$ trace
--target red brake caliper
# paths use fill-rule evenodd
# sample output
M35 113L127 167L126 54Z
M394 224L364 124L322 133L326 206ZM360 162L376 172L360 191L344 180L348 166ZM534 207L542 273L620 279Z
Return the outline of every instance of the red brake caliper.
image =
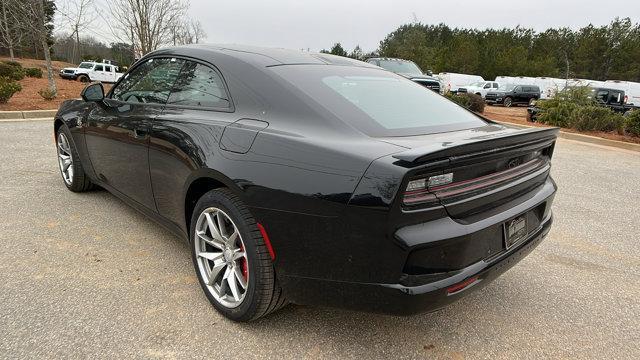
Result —
M241 270L243 275L245 279L245 281L248 280L248 268L247 261L246 257L245 257L241 259ZM242 243L241 242L240 247L241 251L244 251L244 248Z

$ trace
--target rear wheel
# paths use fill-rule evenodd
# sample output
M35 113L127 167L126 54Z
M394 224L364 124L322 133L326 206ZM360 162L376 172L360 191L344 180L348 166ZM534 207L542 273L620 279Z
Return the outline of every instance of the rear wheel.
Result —
M208 192L200 198L194 210L190 227L192 251L192 258L199 282L211 304L224 316L235 321L250 321L266 315L286 305L286 300L276 280L272 259L256 222L243 202L228 189L217 189Z
M59 167L65 186L70 190L76 192L82 192L90 190L95 187L91 181L85 173L81 163L69 129L64 125L58 129L56 136L56 145Z
M506 97L503 102L504 106L507 107L511 107L513 104L511 97Z

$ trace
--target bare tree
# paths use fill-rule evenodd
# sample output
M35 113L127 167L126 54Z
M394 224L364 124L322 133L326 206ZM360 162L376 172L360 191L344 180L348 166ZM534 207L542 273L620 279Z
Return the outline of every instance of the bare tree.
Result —
M44 0L21 0L21 5L20 10L24 12L23 18L32 19L34 20L30 22L26 22L25 26L35 35L43 50L47 69L48 87L49 91L53 94L57 94L57 89L54 77L53 67L51 61L50 46L48 40L49 27L51 26L45 12Z
M14 49L21 41L24 33L20 28L21 22L18 18L19 7L20 5L18 0L0 0L1 4L0 5L0 44L4 47L8 48L9 50L11 60L15 60Z
M115 23L113 27L117 32L116 36L122 40L131 41L137 48L141 56L163 45L172 43L176 33L176 29L181 26L182 21L189 6L188 2L184 0L113 0L110 5L112 16L112 21Z
M203 29L199 21L195 20L189 20L186 18L180 22L176 23L172 30L172 41L173 45L196 44L206 38L206 34Z
M81 57L80 38L80 33L84 31L90 24L96 20L97 16L94 10L94 0L64 0L60 6L59 13L64 19L71 32L70 37L75 37L75 42L72 57L72 62L77 63L79 62Z

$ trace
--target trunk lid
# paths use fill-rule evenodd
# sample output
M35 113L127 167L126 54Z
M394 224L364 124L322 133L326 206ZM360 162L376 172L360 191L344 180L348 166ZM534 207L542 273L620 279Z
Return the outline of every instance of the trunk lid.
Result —
M543 184L547 179L550 169L550 161L558 131L556 128L541 129L537 128L522 130L495 125L489 125L485 127L448 133L380 139L387 142L404 147L408 150L393 155L399 165L409 168L403 187L403 207L409 210L432 206L435 201L444 206L451 217L471 221L475 218L490 216L501 206Z

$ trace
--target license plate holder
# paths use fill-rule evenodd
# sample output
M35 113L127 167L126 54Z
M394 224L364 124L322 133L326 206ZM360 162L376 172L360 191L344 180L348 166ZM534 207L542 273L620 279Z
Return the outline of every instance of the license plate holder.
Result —
M507 250L511 248L514 245L525 239L528 233L527 228L527 217L525 213L508 221L504 224L505 242L505 246Z

